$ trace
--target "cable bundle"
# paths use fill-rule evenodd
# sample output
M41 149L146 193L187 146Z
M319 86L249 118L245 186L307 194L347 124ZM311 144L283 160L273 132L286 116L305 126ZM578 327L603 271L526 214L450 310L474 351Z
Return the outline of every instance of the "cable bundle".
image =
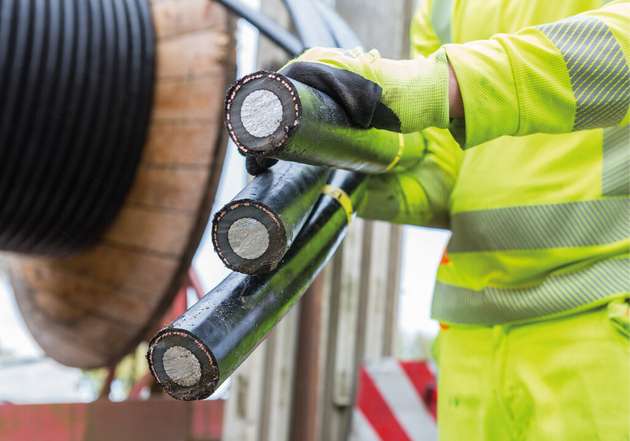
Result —
M81 249L96 242L118 213L135 175L146 136L152 104L155 63L155 37L148 0L0 0L0 249L19 252L60 255Z
M216 250L229 267L247 274L232 273L191 308L162 330L151 340L147 356L152 374L167 393L180 400L195 400L207 398L239 367L271 330L298 301L332 257L345 236L348 226L365 195L366 189L365 174L335 169L330 175L319 167L280 163L270 170L255 177L235 199L218 212L213 224L213 239ZM301 122L295 112L301 108L290 94L276 93L278 86L264 80L243 92L243 83L263 78L265 74L254 74L229 90L227 98L226 126L233 137L266 138L258 147L273 149L284 137L292 138ZM314 8L316 3L296 0L285 1L306 46L339 46L349 48L360 46L356 36L332 10L325 9L322 19ZM347 144L349 127L332 124L322 127L335 132L339 135L329 140L331 146ZM231 0L217 0L234 10L244 12L248 19L256 16ZM329 98L321 112L340 113L341 109ZM278 74L272 74L289 85L290 80ZM241 101L235 97L239 90L244 94ZM303 97L309 99L307 90ZM306 117L317 116L314 112Z

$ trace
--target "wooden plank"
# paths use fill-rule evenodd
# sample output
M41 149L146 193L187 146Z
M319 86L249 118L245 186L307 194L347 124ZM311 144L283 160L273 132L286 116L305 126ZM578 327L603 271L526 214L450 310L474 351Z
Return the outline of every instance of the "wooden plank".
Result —
M100 245L78 256L61 259L49 259L49 268L60 271L68 271L78 274L107 286L113 290L124 292L132 291L150 298L164 291L172 281L172 276L178 264L177 260L158 256L136 253L105 245Z
M191 79L161 81L156 85L155 100L155 106L153 116L155 120L166 119L193 119L210 122L216 120L216 112L217 106L222 106L225 90L216 79L224 72L222 67L217 66L215 74Z
M323 415L324 403L324 376L327 357L329 350L327 345L328 327L328 305L330 297L330 286L329 279L332 273L332 268L330 264L316 279L303 298L300 303L300 310L298 334L298 345L296 353L295 380L293 395L293 411L290 432L290 440L314 441L318 439Z
M157 37L162 40L176 36L206 29L211 29L226 30L226 11L219 5L211 1L205 0L152 0L153 12L153 16Z
M69 342L74 348L90 352L98 352L98 346L104 346L102 353L109 353L112 346L120 347L133 333L129 326L119 320L112 321L110 317L105 317L94 315L86 308L70 303L56 293L40 290L32 292L33 296L29 298L40 313L40 323L45 325L33 332L50 335L52 328L63 329L67 336L73 336Z
M186 169L158 168L141 166L136 177L136 183L128 197L130 205L135 206L173 210L190 214L196 212L199 208L201 201L206 199L207 195L202 193L206 186L208 175L206 171L198 169Z
M385 339L386 335L385 331L387 307L391 297L397 297L398 293L388 291L390 279L396 279L390 273L397 268L390 268L390 244L392 240L392 226L383 222L372 222L370 240L365 243L370 256L370 262L364 272L366 279L364 302L358 334L360 349L358 362L376 360L384 356Z
M152 125L149 132L147 145L143 153L143 162L149 166L167 166L175 168L180 165L207 169L213 162L215 154L216 145L214 141L223 127L219 122L192 120L187 121L181 120L170 121L166 120L161 120Z
M354 220L342 249L337 255L333 264L334 271L331 280L329 308L329 332L326 347L329 352L326 363L326 373L324 379L324 403L319 440L343 440L348 430L354 396L356 369L357 332L358 327L361 280L361 272L363 248L363 234L366 222L359 220Z
M267 340L266 363L266 379L261 406L263 414L261 418L261 432L260 441L290 441L289 435L291 418L293 410L292 393L294 382L295 352L297 340L297 332L299 313L299 307L293 307L276 327Z
M125 206L118 216L114 224L105 237L105 242L127 247L133 247L140 251L146 251L167 254L177 257L182 256L196 220L194 216L188 213L182 212L152 210L144 207Z
M198 78L210 75L216 75L218 66L225 60L229 58L229 53L231 49L231 38L222 30L203 30L192 33L183 34L163 42L158 47L157 63L158 81L178 80Z
M313 416L316 426L313 433L312 441L322 439L325 432L327 410L329 406L329 402L327 396L328 385L326 380L328 376L328 366L332 364L333 357L332 350L328 345L331 338L330 328L332 323L331 314L333 292L332 287L332 280L334 276L334 266L330 264L322 276L322 291L320 303L321 309L319 320L320 321L319 332L316 333L319 344L317 350L318 356L316 376L316 386L310 388L315 390L315 394L313 398L316 402L315 412Z
M336 344L336 353L334 373L333 403L338 406L350 406L353 401L353 386L356 369L355 363L356 339L359 316L359 306L361 279L361 266L363 250L362 244L364 223L360 220L355 220L342 248L343 263L341 267L342 275L339 286L333 288L333 295L339 299L338 309Z
M58 295L41 290L36 291L30 288L24 280L13 277L11 282L19 294L16 298L21 311L29 319L25 321L30 331L44 350L50 350L54 352L58 361L62 363L71 363L79 359L86 368L102 366L103 360L113 361L114 353L117 357L123 351L131 336L129 328L104 318L86 315L82 308L70 304Z
M96 282L71 273L64 273L29 263L19 265L19 273L25 283L36 292L35 301L51 302L54 300L45 300L38 292L44 293L49 297L55 297L57 302L63 302L77 310L78 314L71 314L61 311L57 312L51 308L47 308L42 304L42 309L60 321L73 323L90 315L110 320L126 326L135 325L139 318L145 318L156 305L143 300L132 292L122 292L114 291Z
M387 357L395 356L395 349L398 332L398 307L400 299L400 274L402 254L402 250L403 230L401 226L392 225L389 244L390 248L388 253L389 257L388 265L390 274L397 274L397 277L389 277L386 291L391 294L387 297L385 317L383 344L383 355Z

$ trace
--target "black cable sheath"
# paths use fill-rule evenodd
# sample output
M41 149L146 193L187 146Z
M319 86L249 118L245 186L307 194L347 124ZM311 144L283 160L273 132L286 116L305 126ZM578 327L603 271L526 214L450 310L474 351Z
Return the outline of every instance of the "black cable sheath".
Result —
M32 119L28 118L29 128L33 133L29 142L24 145L24 151L20 161L21 165L28 173L22 172L18 174L18 179L12 191L7 200L3 199L3 205L13 212L15 225L19 225L26 230L24 223L37 221L42 214L41 205L39 211L36 206L40 200L45 198L48 193L43 194L33 190L41 187L41 180L50 164L51 160L56 152L54 140L51 131L62 119L63 103L67 96L64 80L68 77L67 71L62 71L63 65L63 58L61 52L64 37L72 27L66 29L64 19L64 2L46 2L49 29L45 33L55 37L49 40L45 55L46 59L41 65L44 70L44 76L41 82L41 95L40 102L44 104L33 110ZM6 239L8 248L12 248L15 241L19 240L19 235L12 234ZM51 113L48 109L54 109Z
M280 163L275 166L272 171L255 177L235 198L218 212L213 221L212 237L215 250L226 266L232 270L248 274L260 274L267 273L275 269L288 250L310 214L324 183L330 172L321 168L294 163ZM233 223L244 218L255 219L263 224L268 232L270 242L266 251L260 256L247 259L240 256L233 250L228 239L228 233ZM296 38L260 13L246 7L237 1L219 2L223 4L230 3L233 11L259 28L263 34L269 30L290 46L288 52L294 56L304 48L289 41ZM313 5L308 2L303 5L304 10L292 15L294 19L303 20L309 15L312 22L307 30L295 23L301 38L307 45L319 40L333 44L333 39L324 23L320 19ZM300 5L291 5L289 11Z
M270 272L276 268L291 246L303 227L321 194L330 174L330 170L318 167L281 162L264 173L256 177L226 205L215 214L212 225L212 239L215 251L227 267L235 271L247 274L262 274ZM233 225L243 219L255 220L267 230L268 244L263 254L246 258L240 256L234 251L230 242L230 232Z
M235 14L247 21L259 30L259 32L269 39L290 55L294 57L300 54L304 50L304 46L299 39L270 19L263 14L249 7L238 0L214 0L218 3L222 5Z
M147 356L152 373L164 389L173 397L182 400L195 400L207 398L230 376L298 300L330 259L345 236L349 220L348 215L333 196L327 195L321 198L314 209L311 217L276 271L260 276L250 276L234 272L170 325L161 331L152 339ZM185 385L179 384L170 376L168 367L164 365L165 353L175 347L181 347L193 354L199 364L200 378L193 384ZM360 202L365 189L364 180L359 174L338 170L330 181L331 185L343 191L354 207Z

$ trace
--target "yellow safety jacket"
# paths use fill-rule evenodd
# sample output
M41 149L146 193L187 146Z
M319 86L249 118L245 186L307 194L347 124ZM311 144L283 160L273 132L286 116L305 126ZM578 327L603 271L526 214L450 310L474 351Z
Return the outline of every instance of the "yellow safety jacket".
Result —
M443 46L458 79L465 109L465 121L455 121L452 130L425 129L425 158L412 170L369 178L367 198L358 213L363 216L410 224L448 226L453 234L439 271L432 309L433 318L448 323L491 324L528 321L593 307L630 294L630 111L630 1L616 1L604 5L598 0L424 0L412 23L412 51L426 56Z

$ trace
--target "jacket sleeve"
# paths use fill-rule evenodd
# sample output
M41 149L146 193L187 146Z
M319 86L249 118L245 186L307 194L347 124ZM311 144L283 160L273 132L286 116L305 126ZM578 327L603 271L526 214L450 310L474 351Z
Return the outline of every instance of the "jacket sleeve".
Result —
M358 209L358 215L363 218L388 221L394 223L441 227L448 227L450 198L464 153L446 129L428 129L423 132L424 152L422 159L413 167L394 173L372 175L368 177L366 195Z
M465 121L454 121L452 130L467 148L505 135L520 136L538 133L562 133L627 124L629 119L630 91L630 71L628 64L630 53L630 1L615 1L601 8L548 24L526 28L516 34L498 34L490 39L460 44L448 44L444 46L450 63L456 75L464 103Z

